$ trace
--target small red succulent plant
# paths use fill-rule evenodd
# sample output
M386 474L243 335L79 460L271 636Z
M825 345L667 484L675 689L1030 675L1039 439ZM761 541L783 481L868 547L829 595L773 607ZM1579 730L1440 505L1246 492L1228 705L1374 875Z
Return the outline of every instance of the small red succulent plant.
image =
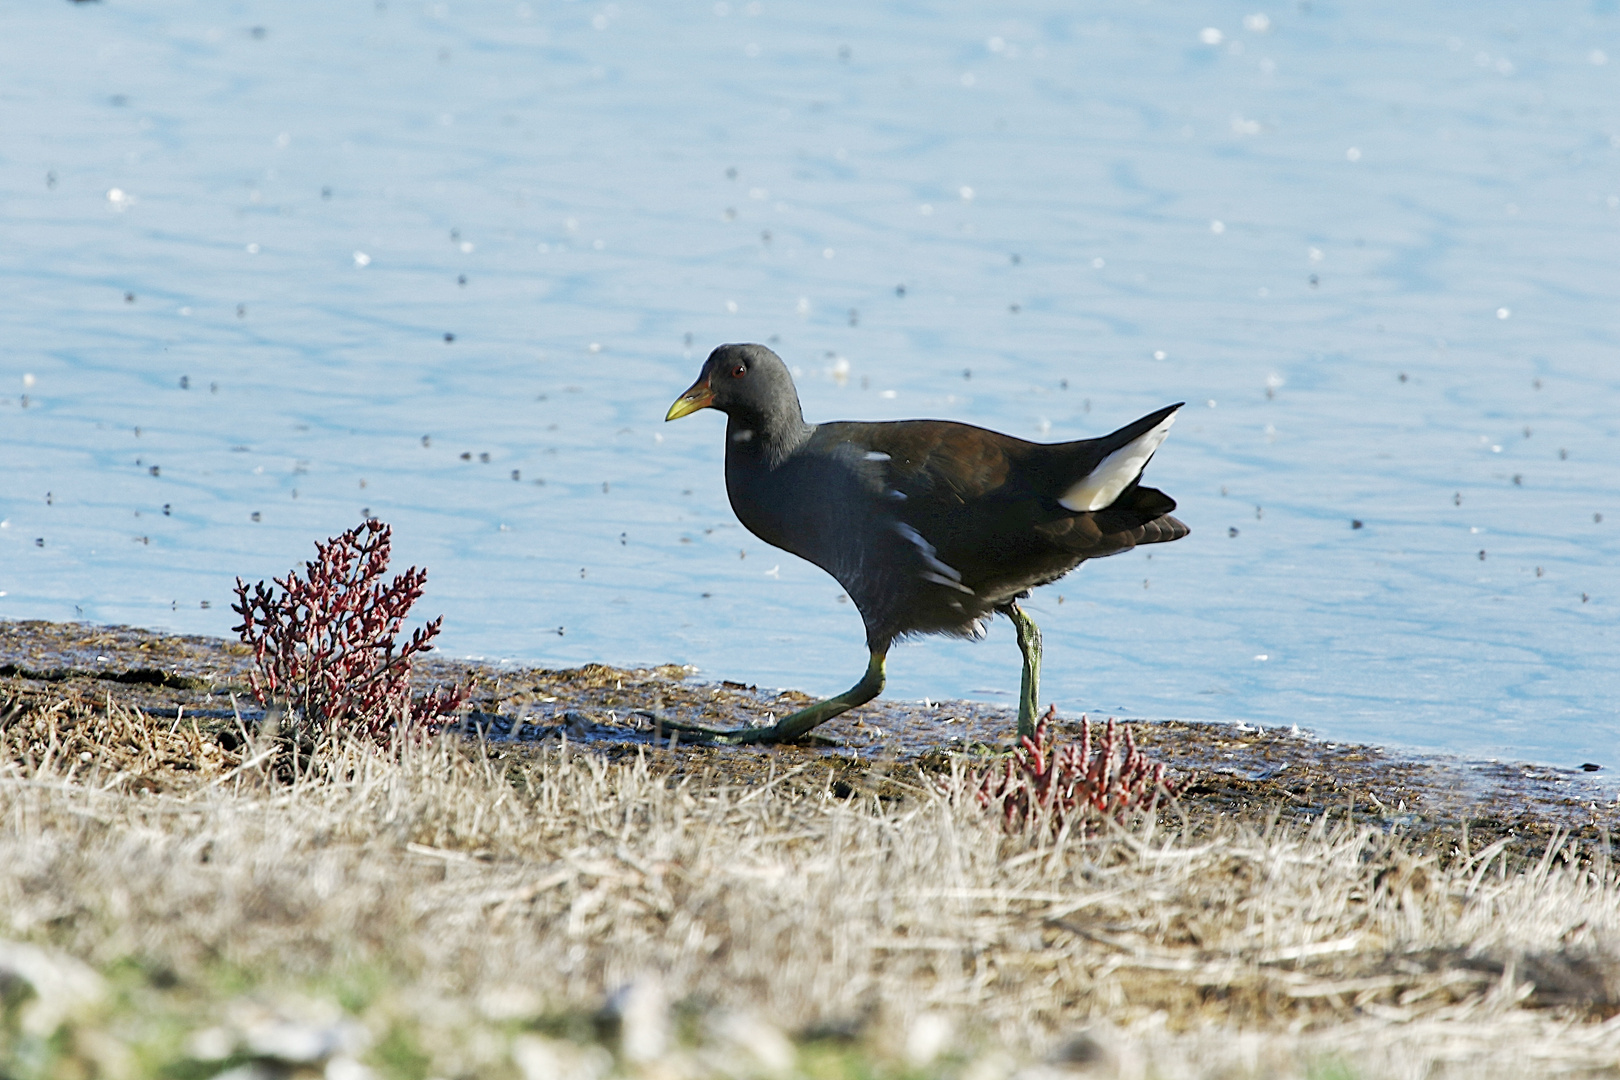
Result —
M1160 797L1175 797L1185 786L1166 779L1166 765L1151 761L1137 749L1131 727L1108 719L1094 755L1091 724L1083 717L1080 743L1059 744L1051 729L1058 716L1053 705L1038 723L1033 736L1024 736L1003 764L967 775L967 788L980 806L999 811L1008 832L1022 832L1045 823L1055 834L1067 825L1076 825L1089 836L1102 821L1122 822L1131 812L1152 807Z
M268 708L274 701L294 708L313 734L330 736L351 733L382 742L394 737L426 735L444 726L469 695L466 686L443 687L413 698L411 692L412 657L429 650L441 627L442 615L416 630L404 644L397 643L404 619L422 593L428 573L414 566L385 583L384 578L391 556L391 526L376 519L371 519L317 546L317 559L307 563L304 577L293 571L269 585L262 581L250 587L238 577L236 584L237 603L231 607L244 621L234 629L252 649L257 669L249 678L256 700Z

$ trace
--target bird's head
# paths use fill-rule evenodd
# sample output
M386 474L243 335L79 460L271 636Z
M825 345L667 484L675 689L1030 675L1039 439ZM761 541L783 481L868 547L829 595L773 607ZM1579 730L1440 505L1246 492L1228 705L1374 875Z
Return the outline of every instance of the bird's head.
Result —
M796 390L786 365L771 349L757 344L726 344L715 349L707 359L698 378L669 408L665 420L674 420L704 408L714 408L727 414L733 422L770 432L780 425L802 426L803 422Z

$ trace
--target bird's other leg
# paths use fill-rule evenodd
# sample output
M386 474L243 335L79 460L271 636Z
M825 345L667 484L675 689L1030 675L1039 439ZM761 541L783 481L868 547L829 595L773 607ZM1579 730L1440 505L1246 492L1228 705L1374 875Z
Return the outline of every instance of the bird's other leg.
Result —
M1013 622L1023 662L1019 703L1018 725L1017 732L1021 736L1034 734L1038 712L1039 684L1042 649L1041 633L1035 621L1013 600L998 609Z
M708 741L739 745L793 742L819 725L878 696L884 687L886 679L886 653L872 651L866 672L856 684L842 694L820 701L786 716L769 726L724 730L665 719L660 720L662 727L696 734Z

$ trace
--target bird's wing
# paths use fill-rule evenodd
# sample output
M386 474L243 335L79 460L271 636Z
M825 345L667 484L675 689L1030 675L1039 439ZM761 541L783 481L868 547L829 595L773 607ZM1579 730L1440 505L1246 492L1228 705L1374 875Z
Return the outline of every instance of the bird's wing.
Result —
M817 433L839 444L846 461L860 461L862 472L878 495L893 489L909 497L931 497L951 501L989 498L1011 484L1021 484L1016 458L1019 449L1036 445L974 426L942 421L897 421L876 423L838 423L821 425Z

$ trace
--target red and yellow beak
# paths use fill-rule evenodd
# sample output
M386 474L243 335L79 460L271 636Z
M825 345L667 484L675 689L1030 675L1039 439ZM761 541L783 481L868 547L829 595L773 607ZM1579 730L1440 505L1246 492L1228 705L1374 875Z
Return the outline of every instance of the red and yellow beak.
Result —
M666 422L681 418L701 409L711 407L714 402L714 393L709 384L707 378L701 378L674 401L666 415Z

